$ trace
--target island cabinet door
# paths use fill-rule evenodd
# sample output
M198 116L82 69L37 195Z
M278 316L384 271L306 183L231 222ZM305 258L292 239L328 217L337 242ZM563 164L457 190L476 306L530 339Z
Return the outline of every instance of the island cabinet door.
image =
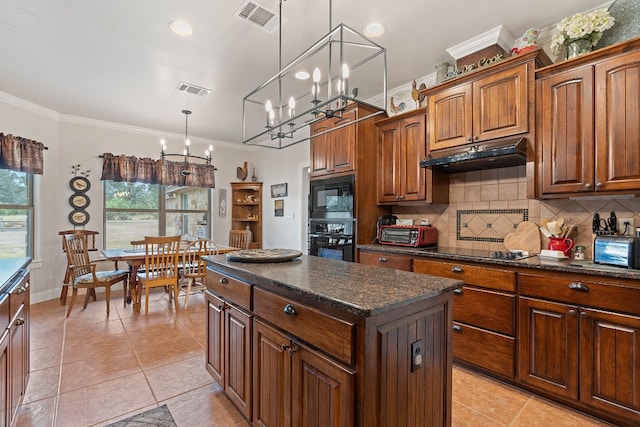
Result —
M224 347L223 343L224 339L224 301L211 293L207 291L206 295L207 305L207 341L206 364L206 369L217 383L224 388Z
M519 377L521 381L552 393L574 399L578 399L578 307L536 299L521 297L519 301L520 327L519 335L520 349Z
M291 374L289 349L291 341L286 336L254 318L253 373L254 390L253 405L254 426L275 427L291 427L291 397L290 388Z
M252 407L252 381L251 350L252 316L245 312L228 304L224 312L225 324L224 332L225 362L224 367L225 371L224 386L225 393L247 419L251 421Z
M580 314L581 348L581 388L580 399L591 406L600 408L630 420L640 420L640 317L590 309L582 309Z
M310 426L349 427L354 426L355 386L355 373L343 367L325 356L302 345L294 343L292 350L292 416L293 426Z

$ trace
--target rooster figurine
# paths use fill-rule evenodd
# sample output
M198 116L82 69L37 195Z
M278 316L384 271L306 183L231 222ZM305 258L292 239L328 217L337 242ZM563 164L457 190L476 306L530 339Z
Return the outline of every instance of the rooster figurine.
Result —
M245 161L242 167L237 167L237 178L243 181L247 178L248 174L248 163Z

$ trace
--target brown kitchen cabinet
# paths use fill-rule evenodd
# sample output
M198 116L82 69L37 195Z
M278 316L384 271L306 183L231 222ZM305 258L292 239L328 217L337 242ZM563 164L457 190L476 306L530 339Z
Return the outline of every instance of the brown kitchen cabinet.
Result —
M540 182L539 193L542 198L565 197L572 195L600 193L611 194L640 191L640 129L637 124L640 120L637 100L640 96L638 76L640 72L640 43L636 40L625 49L619 46L595 52L581 59L577 65L563 64L542 69L537 76L537 133L540 147L538 157Z
M235 183L231 183L231 221L231 230L246 230L247 226L251 230L252 240L249 244L249 249L262 249L262 193L263 183L259 182L239 182Z
M588 276L565 274L546 275L522 273L518 275L518 285L520 289L519 308L519 380L532 387L546 392L583 407L596 414L624 425L633 425L640 417L640 346L640 310L637 303L640 297L640 288L619 283L607 283Z
M409 255L394 254L392 253L380 251L370 251L359 249L359 258L358 262L363 264L381 267L396 269L406 271L412 271L413 265L413 257Z
M377 195L379 204L390 204L394 205L417 202L434 203L448 203L448 179L429 169L420 167L419 162L426 157L426 116L424 108L412 112L386 119L377 122L377 158L378 162Z
M207 302L207 329L206 368L215 381L221 386L225 393L239 410L248 420L252 420L252 398L253 394L252 381L252 331L253 327L252 314L247 311L250 306L251 285L212 271L207 271L207 283L208 289L205 295Z
M525 133L529 132L529 81L528 72L530 64L525 63L498 70L492 67L490 74L479 73L478 79L431 93L428 97L429 131L429 151L455 147L478 142Z
M414 261L413 272L463 280L463 287L454 291L453 357L456 361L471 365L511 379L515 378L516 360L516 346L515 309L516 305L515 288L516 272L510 270L465 263L440 261L416 258Z
M375 134L374 117L353 123L362 118L371 114L377 110L362 104L353 103L345 110L341 118L328 118L319 120L311 124L310 129L311 140L310 145L310 178L328 177L341 174L350 174L364 166L369 162L375 165L375 149L371 143Z

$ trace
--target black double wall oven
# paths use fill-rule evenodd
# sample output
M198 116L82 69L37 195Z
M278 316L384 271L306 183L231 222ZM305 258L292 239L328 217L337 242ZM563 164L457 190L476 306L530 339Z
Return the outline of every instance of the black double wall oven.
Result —
M310 255L353 262L355 258L355 220L353 216L354 208L354 175L345 176L312 181L310 183L309 206L309 238L308 242Z

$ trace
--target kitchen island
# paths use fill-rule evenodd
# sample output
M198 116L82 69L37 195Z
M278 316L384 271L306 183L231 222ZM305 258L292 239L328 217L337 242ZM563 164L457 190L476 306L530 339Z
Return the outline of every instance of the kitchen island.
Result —
M274 426L302 425L361 426L398 425L429 426L451 426L452 302L453 290L462 285L461 281L308 256L281 263L246 263L230 261L223 255L207 257L207 369L246 418L255 425Z

